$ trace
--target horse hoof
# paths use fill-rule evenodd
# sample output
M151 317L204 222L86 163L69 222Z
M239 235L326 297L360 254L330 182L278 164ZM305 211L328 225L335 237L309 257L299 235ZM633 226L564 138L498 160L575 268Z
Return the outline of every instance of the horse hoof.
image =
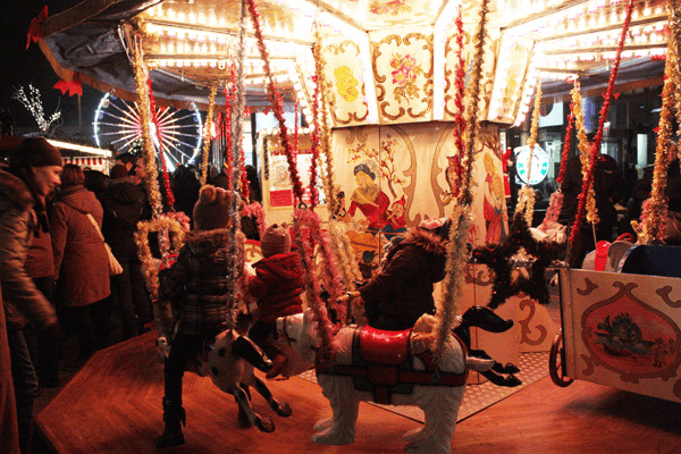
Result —
M271 419L267 418L262 418L257 421L256 422L257 427L262 431L268 433L272 433L275 429L275 425L273 421Z
M292 409L289 404L285 403L278 403L280 404L276 404L273 408L274 410L279 416L286 417L290 416L292 413Z
M504 367L504 370L506 374L515 374L520 372L520 369L515 365L511 363L507 363Z
M511 387L516 387L522 384L522 381L513 375L509 375L511 376L506 377L504 381L504 385L502 386Z

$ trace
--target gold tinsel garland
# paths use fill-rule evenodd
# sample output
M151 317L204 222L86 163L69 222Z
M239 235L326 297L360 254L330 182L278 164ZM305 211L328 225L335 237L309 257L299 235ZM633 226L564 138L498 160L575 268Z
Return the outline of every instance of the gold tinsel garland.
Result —
M542 90L541 83L541 79L538 79L533 112L532 116L529 143L529 147L530 151L527 166L527 182L523 188L519 191L518 200L515 213L524 213L524 219L528 226L532 225L536 195L530 184L531 176L533 153L537 142L538 132L538 123L541 106Z
M150 294L152 302L158 301L158 292L159 282L156 268L149 244L148 233L155 232L161 232L165 230L169 232L174 251L179 252L183 245L185 232L180 222L173 218L166 216L162 216L148 221L140 221L137 225L137 230L134 235L138 256L142 264L142 270L144 277L146 286Z
M363 280L355 256L355 252L350 239L347 234L348 230L347 222L342 221L332 220L328 222L328 230L330 239L330 243L338 262L341 273L341 278L346 287L347 292L351 292L355 290L355 282L359 282Z
M139 107L142 133L144 162L147 175L145 182L147 193L154 217L160 216L162 212L162 200L158 180L158 173L156 163L154 146L151 137L151 122L152 116L146 76L147 70L143 61L141 53L141 44L137 38L132 46L133 60L133 64L135 75L135 84L139 101L138 102Z
M579 159L580 157L582 180L583 180L589 168L590 152L587 140L587 135L584 123L584 118L582 108L582 98L580 90L581 88L579 81L576 81L572 93L572 100L575 125L577 132L578 148L580 152ZM592 182L589 186L587 194L586 204L587 220L590 222L598 223L598 218L595 200L595 190Z
M333 166L333 159L331 151L331 137L329 123L329 116L327 98L327 81L325 75L326 62L321 49L321 38L319 31L318 24L315 24L314 44L312 49L315 65L316 82L320 99L314 99L313 102L318 103L318 119L321 151L319 155L319 167L324 185L324 189L327 201L327 209L331 215L335 212L338 204L333 182L335 181Z
M216 95L217 91L217 86L211 84L210 90L209 105L203 132L203 139L202 172L200 182L202 186L206 184L208 173L208 165L211 141L210 138L212 129Z
M467 143L466 150L462 155L462 165L464 169L462 173L462 186L460 203L469 207L472 203L471 181L472 175L472 167L477 139L478 127L478 119L480 90L484 52L484 41L486 34L486 26L489 0L483 0L481 6L479 27L475 37L475 50L473 66L468 87L467 86L469 104L468 109L469 116L464 135L464 139Z
M678 87L674 75L678 62L672 41L670 40L667 50L665 69L665 81L662 92L662 103L657 134L656 154L648 213L641 227L632 221L632 225L639 235L638 242L642 244L649 244L662 241L662 236L660 226L663 214L666 210L665 189L667 185L667 173L669 162L669 143L673 135L673 121L674 117L673 110L675 102L674 94Z

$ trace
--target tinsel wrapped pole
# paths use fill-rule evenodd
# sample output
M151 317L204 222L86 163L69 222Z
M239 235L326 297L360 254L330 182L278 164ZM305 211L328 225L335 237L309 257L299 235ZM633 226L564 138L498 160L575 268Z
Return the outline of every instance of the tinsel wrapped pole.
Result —
M632 14L634 0L629 0L623 25L622 32L619 39L616 54L603 105L601 109L599 123L594 142L595 142L589 157L589 166L582 185L582 192L580 193L576 217L573 225L570 240L570 245L574 244L576 237L580 231L583 223L583 218L587 209L586 205L589 186L593 184L593 174L597 160L600 155L600 146L602 142L605 122L607 118L614 86L617 76L621 59L621 55L626 38ZM598 222L594 204L594 210L587 213L587 220L593 224Z
M463 296L464 273L468 258L467 241L472 220L471 207L472 201L471 180L474 150L474 143L476 139L477 123L477 109L479 100L485 37L488 7L488 0L482 0L479 27L477 34L473 74L471 78L470 115L466 136L469 141L464 162L461 204L455 205L452 217L452 224L449 234L450 242L448 246L446 270L447 271L443 285L443 302L437 306L437 320L435 328L434 342L435 364L440 365L444 354L443 346L451 336L451 332L456 322L456 316L458 312L458 302Z
M479 27L475 37L476 48L474 56L472 72L468 88L470 105L468 106L469 116L464 137L464 140L467 141L465 154L462 156L464 169L463 174L461 204L469 207L472 203L471 181L472 175L472 164L474 157L475 145L477 141L478 125L478 116L479 108L478 103L480 95L484 52L484 42L486 34L486 26L489 0L482 0L480 14Z
M283 100L276 85L272 72L269 57L260 26L260 17L255 0L243 0L242 5L247 4L251 17L255 36L256 36L265 73L268 80L268 93L275 117L279 124L279 137L286 156L289 169L289 173L293 186L294 202L297 206L303 199L303 189L297 169L296 157L289 137L283 114ZM298 255L303 269L306 286L307 303L313 314L314 319L319 323L318 329L321 341L320 352L323 361L332 361L334 350L330 333L330 324L326 309L319 296L319 288L313 268L312 256L305 253L313 251L305 244L302 233L305 213L315 213L308 210L297 209L294 213L294 241L297 247ZM325 256L326 247L322 247L322 260L331 261L331 256ZM329 289L332 294L330 304L334 304L337 291ZM313 223L319 223L318 217L313 217ZM326 241L322 236L319 241ZM245 26L241 25L244 31Z
M456 110L454 117L455 126L454 131L454 145L459 158L455 171L457 175L457 181L461 181L462 173L461 159L464 152L464 134L466 126L463 101L465 92L465 61L463 55L463 41L464 35L462 15L462 6L460 5L458 9L457 17L455 23L457 31L456 44L457 44L456 55L455 77L454 81L456 89L454 96L454 102Z
M211 130L214 124L213 120L215 104L215 100L217 92L217 86L211 84L209 99L209 105L203 131L203 138L202 171L200 182L202 186L206 184L208 173L208 165L210 152L211 138Z
M571 146L572 133L574 126L574 100L570 105L570 113L568 114L564 144L562 152L559 174L556 180L558 188L550 197L549 207L547 209L545 219L538 228L546 233L551 226L558 222L563 205L564 197L562 193L561 186L564 180L569 153ZM573 89L573 95L576 88L577 90L577 84Z
M531 182L532 160L537 141L538 133L538 123L541 106L542 91L541 86L541 80L538 78L534 106L531 123L531 131L528 145L530 150L529 157L527 164L527 182L523 188L519 191L518 200L515 213L524 213L524 218L526 223L531 227L533 218L535 201L535 193L530 183Z
M640 231L638 240L640 244L662 243L664 233L661 227L663 216L667 209L667 204L665 196L665 189L667 185L668 166L671 159L669 147L670 141L673 136L674 109L677 103L675 97L679 88L678 56L676 52L678 43L675 44L675 39L670 39L668 43L665 66L665 80L662 92L662 103L657 132L656 154L653 173L653 178L648 209ZM679 19L675 1L670 1L669 5L672 11L672 21L670 22L672 38L677 37L679 26Z
M159 148L159 159L161 164L162 176L168 207L171 211L173 210L175 201L170 184L170 180L165 157L165 151L163 145L160 123L158 117L154 94L152 88L152 81L147 71L147 81L149 101L150 103L150 111L152 115L152 120L154 124Z
M231 187L231 201L229 215L231 220L228 247L229 254L227 259L228 279L227 293L228 297L227 306L230 313L228 324L230 328L236 325L236 293L237 281L235 277L240 275L236 258L238 249L237 241L241 230L239 207L241 198L238 188L240 181L240 171L239 158L241 154L242 131L241 116L245 105L244 72L246 21L246 6L244 1L241 2L240 22L239 43L235 65L236 69L236 78L233 82L234 90L237 98L236 103L236 113L237 123L234 128L234 140L232 140L232 148L226 150L226 164L234 169L234 176L230 179Z
M153 218L158 218L162 212L162 201L158 181L158 173L156 165L154 147L151 135L151 125L152 117L149 98L147 91L148 90L146 74L147 70L142 58L141 48L141 44L138 39L135 39L132 47L133 59L133 64L135 75L135 82L138 98L142 133L143 151L143 158L146 171L145 185L146 187Z

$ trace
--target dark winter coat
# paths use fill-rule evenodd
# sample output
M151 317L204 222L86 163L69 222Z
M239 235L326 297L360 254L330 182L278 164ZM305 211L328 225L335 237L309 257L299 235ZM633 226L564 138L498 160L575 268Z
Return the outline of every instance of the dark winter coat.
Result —
M597 161L594 171L594 187L597 212L600 220L599 227L610 228L615 225L617 218L617 212L614 205L619 202L624 192L623 181L616 162L612 157L602 154ZM578 207L578 197L582 190L582 182L581 163L578 156L568 159L565 178L561 186L561 190L564 195L564 203L561 218L566 220L571 226L574 222Z
M179 315L178 333L193 335L203 334L226 323L230 314L229 301L228 262L230 229L220 229L205 231L192 231L186 235L184 245L180 251L177 260L167 272L160 274L159 298L170 302L174 313ZM238 234L237 241L236 268L241 275L244 264L243 244L244 239L242 234Z
M104 246L104 242L86 214L91 213L101 230L103 215L102 206L93 193L80 184L63 189L53 211L51 219L51 231L56 275L63 279L66 292L64 304L71 307L88 305L99 301L110 295L108 256Z
M433 314L435 310L433 294L435 284L444 278L446 261L446 245L441 237L423 229L411 229L402 241L398 243L387 253L385 261L378 273L363 286L359 288L360 295L368 305L373 304L382 312L393 318L403 321L411 327L423 313Z
M37 203L24 180L11 173L0 170L0 271L2 295L4 302L8 326L19 327L26 323L26 319L39 328L53 325L57 322L55 310L44 296L35 286L25 269L25 264L28 249L38 228L38 221L34 207Z
M101 201L104 212L102 232L117 259L122 262L129 262L137 257L137 248L134 237L137 227L137 223L141 220L145 202L143 190L134 183L131 177L111 180L108 189L101 195Z
M301 295L303 291L303 274L296 251L287 253L277 254L261 260L254 265L256 274L249 283L248 288L252 296L258 300L259 320L265 323L274 324L277 318L303 312Z

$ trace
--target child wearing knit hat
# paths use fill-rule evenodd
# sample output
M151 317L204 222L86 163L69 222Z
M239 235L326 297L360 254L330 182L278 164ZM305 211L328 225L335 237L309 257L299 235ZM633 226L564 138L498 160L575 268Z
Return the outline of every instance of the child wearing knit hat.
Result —
M273 361L274 366L266 375L267 379L276 377L284 368L288 360L277 347L268 341L269 336L275 332L277 318L303 312L303 304L301 296L303 290L303 275L296 252L291 252L291 240L288 227L285 223L281 225L275 224L269 227L264 234L261 241L261 248L264 258L254 265L256 274L250 281L248 285L249 292L258 301L259 317L249 332L249 337L264 350L266 355Z
M207 335L213 335L227 325L230 314L230 296L228 292L231 282L239 278L244 269L244 245L245 237L239 231L234 239L231 229L230 207L232 203L231 193L221 188L207 185L201 188L199 199L194 208L194 229L185 236L185 243L172 267L160 274L159 298L170 302L178 322L171 350L165 362L165 395L163 401L165 428L163 434L155 442L156 447L176 446L185 442L180 426L185 420L185 413L182 407L182 380L187 362L201 352ZM268 371L271 364L262 357L262 353L244 337L236 340L246 349L250 344L256 363L248 361L263 371ZM236 251L232 251L232 243L236 243Z

